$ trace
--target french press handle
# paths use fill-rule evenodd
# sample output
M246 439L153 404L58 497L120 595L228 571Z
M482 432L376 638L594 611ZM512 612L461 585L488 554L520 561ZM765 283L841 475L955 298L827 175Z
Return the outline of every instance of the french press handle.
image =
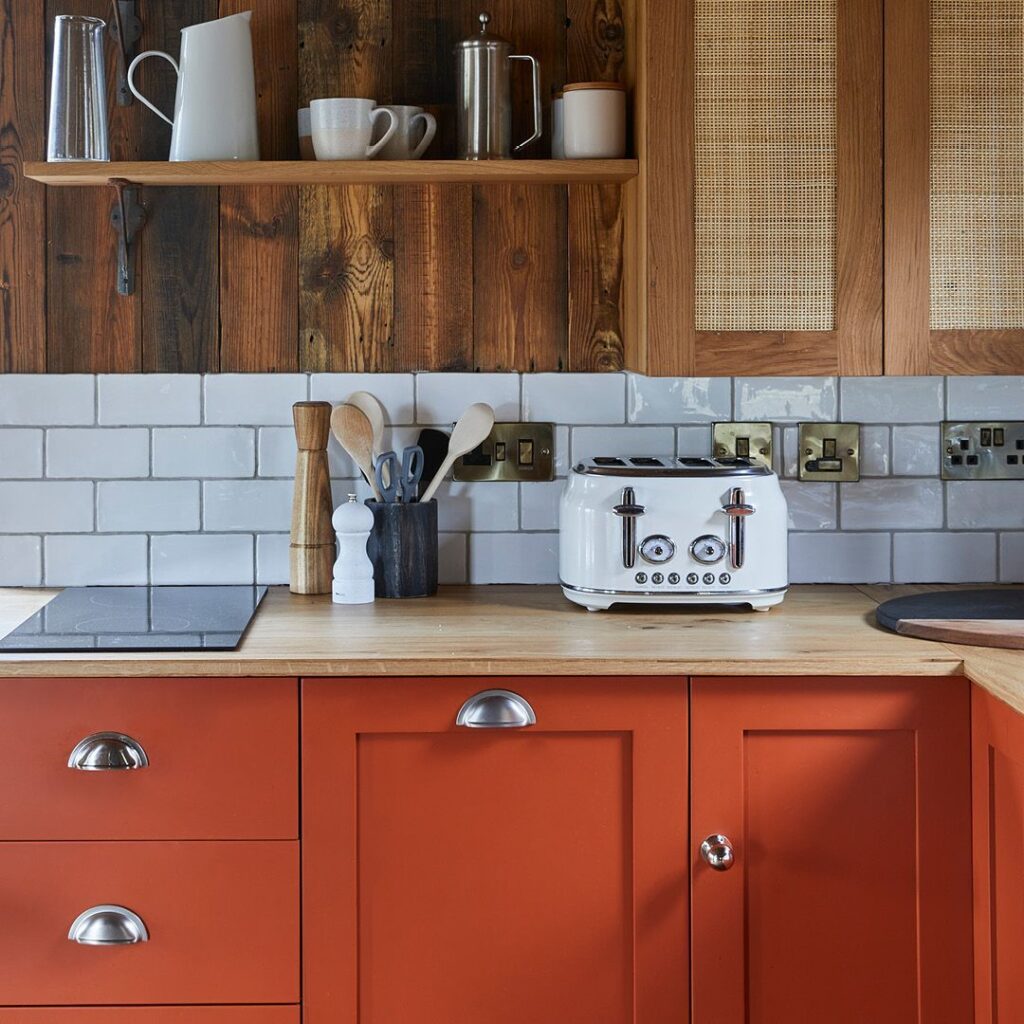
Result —
M518 152L535 141L542 137L541 89L540 72L540 65L535 57L528 55L510 55L508 59L512 61L528 61L532 67L533 113L534 127L533 134L515 146L512 152Z

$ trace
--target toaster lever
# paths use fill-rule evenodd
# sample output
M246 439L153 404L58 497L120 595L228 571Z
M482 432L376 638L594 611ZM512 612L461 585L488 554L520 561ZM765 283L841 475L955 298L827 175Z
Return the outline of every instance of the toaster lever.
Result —
M622 492L621 503L613 507L613 512L622 519L622 559L624 568L633 568L636 560L636 519L646 513L646 507L636 503L635 490L631 487L625 487Z
M756 511L754 507L746 503L744 491L739 488L733 488L730 493L729 503L722 506L721 511L730 518L730 546L731 564L733 569L738 569L743 566L745 558L745 518L751 515Z

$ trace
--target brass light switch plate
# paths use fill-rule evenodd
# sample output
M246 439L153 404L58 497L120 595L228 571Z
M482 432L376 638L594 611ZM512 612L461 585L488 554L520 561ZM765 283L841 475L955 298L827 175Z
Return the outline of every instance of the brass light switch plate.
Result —
M713 457L721 458L744 457L772 468L772 428L770 423L738 422L729 422L713 424Z
M828 481L851 482L859 480L860 424L812 423L800 423L799 428L799 448L798 457L799 479L806 481Z
M454 466L453 476L455 481L549 481L554 479L554 425L550 423L515 423L495 423L489 436L478 448L457 460Z

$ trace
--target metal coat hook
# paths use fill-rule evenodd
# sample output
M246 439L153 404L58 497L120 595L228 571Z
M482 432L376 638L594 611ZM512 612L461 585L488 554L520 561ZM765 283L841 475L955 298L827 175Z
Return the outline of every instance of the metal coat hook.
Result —
M118 236L118 256L117 289L118 293L125 296L133 294L135 287L135 260L134 239L146 222L146 211L139 199L140 188L124 179L110 179L109 184L114 188L116 195L111 214L111 222Z
M116 93L118 105L127 106L132 104L133 98L127 83L127 72L132 49L141 36L142 24L136 13L136 0L112 0L113 15L108 26L108 30L117 50L117 84Z

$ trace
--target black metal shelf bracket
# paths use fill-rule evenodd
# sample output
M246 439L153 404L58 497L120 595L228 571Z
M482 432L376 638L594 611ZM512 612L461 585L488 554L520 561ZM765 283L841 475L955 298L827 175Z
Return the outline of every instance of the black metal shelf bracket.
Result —
M133 294L135 289L135 262L136 258L135 241L137 235L146 222L146 211L140 200L140 187L124 179L112 178L108 182L115 191L115 198L111 212L111 222L117 234L118 248L117 292L121 295L128 296Z

